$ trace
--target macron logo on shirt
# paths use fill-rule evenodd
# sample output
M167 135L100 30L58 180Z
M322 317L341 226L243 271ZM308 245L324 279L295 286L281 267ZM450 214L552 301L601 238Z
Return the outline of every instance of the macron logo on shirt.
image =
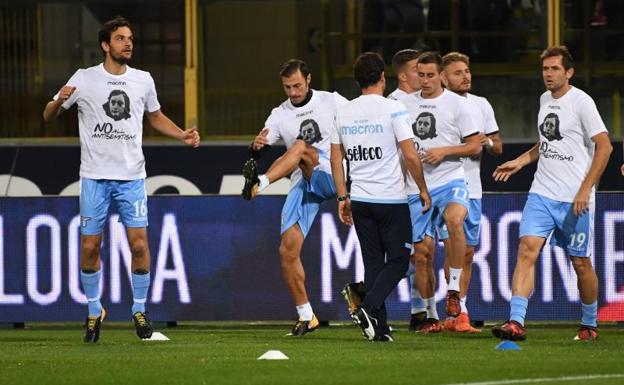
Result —
M379 134L384 132L383 125L379 124L363 124L365 125L341 126L340 129L340 133L343 135L354 135L375 134Z

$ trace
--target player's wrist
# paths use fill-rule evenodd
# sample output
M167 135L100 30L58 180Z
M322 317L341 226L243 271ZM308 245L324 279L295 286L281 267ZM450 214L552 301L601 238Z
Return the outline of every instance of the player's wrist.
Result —
M350 194L345 194L343 195L337 196L337 201L340 202L345 201L350 198Z
M257 148L256 144L254 143L253 143L249 146L248 153L249 153L249 157L254 159L257 160L260 158L261 154L261 148Z

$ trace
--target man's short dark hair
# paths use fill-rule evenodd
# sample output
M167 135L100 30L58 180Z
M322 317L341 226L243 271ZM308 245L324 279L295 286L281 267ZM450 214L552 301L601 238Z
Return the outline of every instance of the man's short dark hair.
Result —
M566 46L562 45L558 46L549 47L544 50L540 56L541 61L542 65L545 58L561 56L562 58L562 65L567 72L570 68L574 68L574 62L571 54Z
M413 60L418 59L419 53L417 50L411 49L404 49L395 53L392 59L392 66L395 74L398 74L408 62Z
M443 68L442 63L442 58L438 52L434 52L430 51L429 52L425 52L421 54L418 58L418 63L421 64L436 64L437 66L438 72L442 72Z
M103 24L99 32L98 36L100 47L102 42L106 42L110 44L111 34L119 28L122 27L127 27L131 30L133 30L128 20L123 17L118 15L113 18L113 19L108 21ZM104 57L106 57L106 52L102 49Z
M366 88L379 82L383 73L385 68L385 64L382 58L378 53L371 52L367 52L360 55L356 60L353 67L355 80L362 89Z
M296 72L300 71L304 78L307 78L310 73L307 64L303 60L297 59L290 59L282 64L280 71L280 77L289 77L296 73Z

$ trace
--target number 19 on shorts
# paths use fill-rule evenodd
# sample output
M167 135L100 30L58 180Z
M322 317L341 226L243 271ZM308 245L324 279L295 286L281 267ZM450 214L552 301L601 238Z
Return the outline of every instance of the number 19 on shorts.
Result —
M572 233L570 237L570 242L568 246L568 247L577 248L579 249L582 248L585 242L587 237L585 233Z

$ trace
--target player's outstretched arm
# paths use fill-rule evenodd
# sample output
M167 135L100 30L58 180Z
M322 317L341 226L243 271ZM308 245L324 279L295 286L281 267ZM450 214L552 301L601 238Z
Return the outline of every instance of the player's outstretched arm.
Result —
M420 199L423 206L423 213L428 211L431 207L431 200L423 174L422 167L419 156L415 149L412 139L408 139L400 142L399 143L404 160L408 170L414 179L420 191Z
M47 104L43 112L43 118L46 123L57 117L64 111L62 105L75 91L77 87L65 85L59 92L59 96L57 100L53 100L48 103Z
M501 156L503 152L503 145L502 140L499 133L495 133L488 135L484 135L480 138L481 144L486 150L490 155L497 156Z
M576 195L573 202L573 208L575 215L579 216L585 213L588 209L591 192L594 185L597 184L605 169L613 149L607 132L603 132L596 135L591 138L596 146L591 166Z
M195 148L199 146L200 141L200 137L196 126L185 130L183 130L170 120L160 109L156 111L147 113L148 120L150 123L156 130L165 135L180 140L185 144Z
M536 143L532 148L515 159L504 163L497 167L492 176L497 181L501 181L505 182L513 175L519 171L524 167L529 164L535 162L539 157L539 143Z
M338 215L341 222L349 226L353 225L353 221L351 209L351 205L347 189L346 180L343 167L343 161L345 154L342 144L331 143L331 149L330 160L333 178L337 194L339 200Z

